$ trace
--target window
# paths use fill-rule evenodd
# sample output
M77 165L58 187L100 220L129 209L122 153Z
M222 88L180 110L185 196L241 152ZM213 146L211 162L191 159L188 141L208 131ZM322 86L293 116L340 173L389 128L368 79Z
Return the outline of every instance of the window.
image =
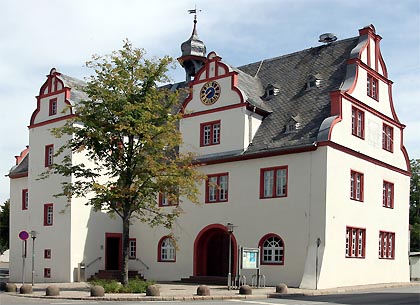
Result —
M178 204L178 200L174 200L170 198L163 192L164 193L159 193L159 205L160 207L173 206L177 206Z
M51 278L51 269L49 268L44 268L44 278Z
M363 139L364 137L364 112L354 107L352 107L352 134L358 137Z
M222 173L220 174L208 175L208 178L206 182L206 195L205 202L207 203L220 202L224 202L228 200L228 173Z
M280 265L284 265L284 244L282 239L278 235L270 233L266 235L261 239L259 243L259 247L261 250L261 264Z
M49 115L51 116L57 114L57 98L56 98L49 100Z
M52 226L53 224L53 204L51 203L47 204L44 204L44 226Z
M393 208L394 206L394 184L386 181L383 181L383 207L389 208Z
M380 231L379 234L379 258L394 259L395 257L395 233L390 232Z
M376 100L378 100L378 80L372 76L368 74L367 79L367 95L371 97Z
M48 167L52 165L53 164L54 146L55 145L51 144L45 146L45 167Z
M51 249L44 249L44 258L47 259L51 259Z
M23 189L22 192L22 210L26 210L28 209L29 197L28 189Z
M287 189L288 169L287 165L286 166L278 167L267 168L261 169L260 174L260 198L266 198L287 197Z
M130 238L129 241L129 259L136 259L137 255L136 257L136 238Z
M350 198L354 200L361 201L363 201L363 189L364 177L362 173L351 171L351 177L350 194Z
M210 122L200 124L200 146L207 146L220 144L220 131L221 125L220 120L216 121Z
M393 152L393 129L391 126L384 124L383 124L382 143L382 147L383 149L388 151Z
M175 253L176 255L175 249L175 245L173 240L171 237L165 236L160 240L158 248L158 261L163 262L175 262L176 258Z
M364 229L359 228L347 227L346 230L346 257L350 257L363 258L365 257L365 248L366 230Z

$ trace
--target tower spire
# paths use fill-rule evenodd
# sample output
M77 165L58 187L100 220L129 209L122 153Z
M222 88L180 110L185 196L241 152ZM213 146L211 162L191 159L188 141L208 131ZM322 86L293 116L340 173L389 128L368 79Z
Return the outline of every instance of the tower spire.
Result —
M202 11L196 8L188 10L188 14L194 14L193 26L193 30L190 38L186 41L181 44L181 49L182 55L177 59L184 68L186 72L186 81L190 81L191 77L195 76L199 69L203 66L206 59L206 47L203 41L199 39L197 32L197 13Z

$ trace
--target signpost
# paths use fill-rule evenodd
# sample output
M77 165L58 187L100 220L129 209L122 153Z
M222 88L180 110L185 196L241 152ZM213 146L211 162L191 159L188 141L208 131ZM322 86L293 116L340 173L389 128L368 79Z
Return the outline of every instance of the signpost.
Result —
M26 231L22 231L19 233L19 237L22 241L22 285L24 284L25 278L25 262L27 254L27 240L29 237L29 233Z

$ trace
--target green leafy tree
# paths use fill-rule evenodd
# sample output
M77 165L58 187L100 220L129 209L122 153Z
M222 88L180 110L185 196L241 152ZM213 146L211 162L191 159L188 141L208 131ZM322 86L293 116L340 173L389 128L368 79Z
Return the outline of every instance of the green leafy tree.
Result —
M416 252L420 252L420 159L412 159L410 162L412 175L410 182L410 223L411 227L410 246L410 251Z
M126 286L128 281L129 232L132 221L140 221L152 226L162 226L170 229L174 221L180 214L181 210L179 206L172 209L160 209L157 202L159 193L164 194L169 201L176 201L185 198L196 203L198 193L197 184L202 178L193 163L192 154L181 154L178 148L182 141L178 126L180 115L177 110L181 106L177 93L158 85L170 81L167 75L169 68L173 67L173 60L169 57L146 59L144 49L134 48L129 41L124 41L123 48L108 55L102 56L95 55L86 65L95 70L83 90L90 98L77 104L73 110L77 115L62 127L52 131L58 137L65 135L71 138L56 153L63 156L63 161L52 166L50 173L68 176L73 175L77 180L63 185L63 192L57 195L87 197L88 203L96 209L104 209L122 218L123 246L121 282ZM84 154L95 165L73 164L70 152Z
M4 205L0 206L0 255L1 253L2 255L5 250L9 249L9 225L10 205L10 199L9 199L4 202Z

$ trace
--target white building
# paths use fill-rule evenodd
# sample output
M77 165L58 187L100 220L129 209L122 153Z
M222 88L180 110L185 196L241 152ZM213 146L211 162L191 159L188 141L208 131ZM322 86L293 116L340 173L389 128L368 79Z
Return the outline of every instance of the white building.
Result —
M380 51L380 38L372 25L359 29L359 36L339 41L332 35L321 35L322 45L305 50L235 68L227 64L213 51L207 55L204 43L198 39L195 23L193 34L182 46L182 56L178 59L186 71L187 81L172 85L173 90L190 87L181 110L184 116L180 126L185 144L181 150L198 152L202 172L208 175L208 182L201 186L200 206L182 202L184 212L175 224L176 248L165 229L151 229L140 223L134 223L131 229L130 269L154 280L178 280L192 276L193 280L226 277L228 270L228 253L229 245L226 224L233 223L232 244L233 275L237 273L238 255L236 249L241 246L261 249L260 265L268 286L283 282L293 287L320 288L391 282L408 282L410 277L408 259L409 159L403 144L403 126L395 113L392 97L392 84ZM75 280L79 264L84 263L87 278L100 270L120 270L122 227L119 219L110 219L106 213L95 212L80 199L54 198L60 189L61 179L37 180L53 160L52 153L66 141L52 137L48 130L62 124L72 113L70 108L63 112L65 105L72 105L85 97L77 86L84 84L52 69L42 87L29 126L29 147L21 153L9 175L11 179L10 281L20 281L22 276L22 242L18 237L19 231L38 231L35 243L35 282L66 282ZM27 247L26 282L31 278L30 258L33 243L29 238ZM172 207L164 201L157 200L164 210ZM243 271L249 282L254 270ZM89 162L78 156L73 156L74 162Z

